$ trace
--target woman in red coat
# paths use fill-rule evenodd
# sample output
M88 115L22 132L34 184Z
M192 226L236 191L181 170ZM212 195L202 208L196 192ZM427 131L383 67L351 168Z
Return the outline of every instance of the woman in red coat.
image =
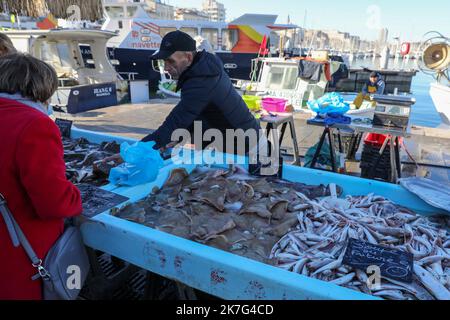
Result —
M72 217L80 214L82 210L79 190L66 179L62 143L59 129L48 116L46 103L57 89L57 76L54 70L47 64L30 56L21 54L11 54L0 58L0 192L4 196L13 215L39 258L44 260L49 250L62 234L64 226L64 218ZM9 299L27 300L32 299L42 299L42 280L31 281L37 272L22 247L14 248L3 218L0 214L0 300Z

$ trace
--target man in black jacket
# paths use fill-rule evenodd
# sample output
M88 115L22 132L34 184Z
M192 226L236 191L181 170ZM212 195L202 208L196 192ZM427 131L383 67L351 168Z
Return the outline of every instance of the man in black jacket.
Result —
M218 129L224 136L223 147L226 148L225 134L227 129L255 130L259 138L260 125L249 111L245 103L233 86L230 79L224 70L222 62L216 56L205 51L196 52L196 41L187 34L180 31L174 31L166 35L162 40L160 49L152 56L152 60L164 60L165 66L165 71L169 73L173 79L178 80L178 89L181 89L181 100L168 116L162 125L153 133L145 137L142 141L152 141L156 143L155 148L163 149L168 145L176 141L172 141L172 135L176 129L187 129L192 135L195 121L201 122L202 132L195 134L202 134L209 129ZM195 146L199 148L205 148L208 144L203 141L202 146ZM256 147L247 145L246 154L250 148ZM194 136L190 139L194 144Z

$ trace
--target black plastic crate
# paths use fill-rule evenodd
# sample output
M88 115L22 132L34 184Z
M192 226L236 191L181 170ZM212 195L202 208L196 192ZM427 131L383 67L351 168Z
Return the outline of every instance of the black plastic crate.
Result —
M381 147L365 144L362 152L360 165L361 171L361 177L364 178L380 179L388 181L391 175L390 149L386 147L380 159L378 162L377 168L374 169L374 166L377 162L377 160L380 156L380 151Z

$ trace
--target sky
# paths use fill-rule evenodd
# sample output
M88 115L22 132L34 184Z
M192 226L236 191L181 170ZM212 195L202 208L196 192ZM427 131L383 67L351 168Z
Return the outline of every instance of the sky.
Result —
M450 37L450 0L423 1L411 0L347 0L343 1L333 0L295 0L220 0L227 10L227 20L238 17L245 13L279 14L277 23L287 23L289 14L291 22L303 27L305 20L305 10L306 12L306 29L335 29L347 32L360 36L364 39L371 40L377 39L381 28L389 28L389 41L396 37L400 37L402 41L418 41L423 40L423 35L429 31L438 31ZM185 7L201 8L202 0L161 0L174 6Z

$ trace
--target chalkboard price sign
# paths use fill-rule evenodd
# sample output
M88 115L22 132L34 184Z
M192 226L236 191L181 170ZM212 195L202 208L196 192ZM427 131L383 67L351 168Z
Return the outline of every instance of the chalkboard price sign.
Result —
M80 191L83 204L83 210L82 215L86 217L91 218L112 208L129 200L129 198L123 196L91 185L85 184L77 184L77 186Z
M413 259L413 255L407 252L402 251L386 247L374 245L366 242L350 239L344 258L343 263L361 270L366 271L369 266L378 266L381 271L381 275L396 280L411 283L412 281Z
M55 121L55 123L58 127L60 130L62 137L70 138L73 121L68 120L64 119L57 118Z

